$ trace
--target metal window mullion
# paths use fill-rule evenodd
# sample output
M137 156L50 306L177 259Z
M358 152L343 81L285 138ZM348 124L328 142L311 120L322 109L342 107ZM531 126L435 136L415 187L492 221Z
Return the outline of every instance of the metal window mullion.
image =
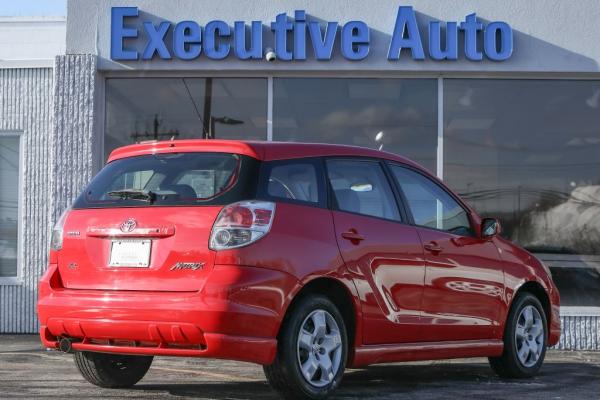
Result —
M438 178L443 180L444 174L444 166L443 125L443 105L443 78L438 76L437 81L438 85L437 86L438 90L437 99L437 159L436 174Z
M267 79L267 141L273 141L273 77L269 76Z

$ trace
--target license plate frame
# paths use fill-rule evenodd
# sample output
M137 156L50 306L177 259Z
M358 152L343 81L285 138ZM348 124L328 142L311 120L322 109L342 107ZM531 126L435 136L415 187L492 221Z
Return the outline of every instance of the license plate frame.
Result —
M150 260L152 247L152 240L146 239L111 239L108 267L115 268L148 268L150 264Z

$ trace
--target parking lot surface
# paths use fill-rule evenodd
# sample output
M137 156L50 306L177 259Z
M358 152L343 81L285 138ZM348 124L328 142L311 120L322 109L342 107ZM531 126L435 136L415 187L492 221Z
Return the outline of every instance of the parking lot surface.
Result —
M37 336L0 335L0 398L15 399L67 398L81 399L178 398L213 399L278 399L266 383L260 366L236 362L200 359L156 358L147 376L132 389L120 390L101 389L88 384L79 374L70 355L41 349ZM549 351L543 369L538 377L528 380L509 381L500 379L491 371L486 360L481 358L464 360L377 365L364 369L348 370L334 399L440 399L450 398L495 399L600 399L600 352L567 352Z

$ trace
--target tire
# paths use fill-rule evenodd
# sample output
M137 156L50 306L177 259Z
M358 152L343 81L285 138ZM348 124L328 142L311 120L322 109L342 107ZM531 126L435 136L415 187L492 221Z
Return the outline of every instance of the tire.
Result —
M521 293L514 301L505 325L503 354L499 357L490 357L489 361L492 368L501 378L528 378L536 375L543 363L547 346L547 319L543 308L539 300L533 295L529 293ZM542 331L538 332L541 326ZM531 317L531 326L529 316Z
M149 369L153 359L153 356L144 356L122 355L88 352L75 352L74 357L75 363L81 374L87 381L97 386L105 388L127 388L131 387L141 380Z
M280 332L276 357L273 364L263 367L268 383L285 399L323 399L330 395L340 384L346 366L348 346L347 332L342 315L334 304L326 296L316 295L310 295L299 300L288 313L284 321ZM330 375L322 372L328 369L327 359L331 362ZM301 364L306 366L306 372L311 378L305 378ZM305 332L300 336L301 328ZM326 326L323 330L323 320ZM308 366L313 366L312 371Z

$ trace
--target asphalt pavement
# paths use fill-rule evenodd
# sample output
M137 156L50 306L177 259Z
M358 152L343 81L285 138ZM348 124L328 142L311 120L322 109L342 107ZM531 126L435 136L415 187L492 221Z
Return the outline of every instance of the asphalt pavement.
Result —
M132 398L161 399L165 398L192 399L278 399L277 395L267 385L260 366L245 363L218 360L157 357L148 373L133 389L111 390L98 388L86 382L77 371L71 355L43 350L36 335L0 335L0 398L15 399L71 398L76 399L128 399ZM460 360L378 365L363 369L348 370L334 399L460 399L545 399L600 399L600 352L562 352L550 350L539 376L526 380L502 380L493 373L484 358Z

